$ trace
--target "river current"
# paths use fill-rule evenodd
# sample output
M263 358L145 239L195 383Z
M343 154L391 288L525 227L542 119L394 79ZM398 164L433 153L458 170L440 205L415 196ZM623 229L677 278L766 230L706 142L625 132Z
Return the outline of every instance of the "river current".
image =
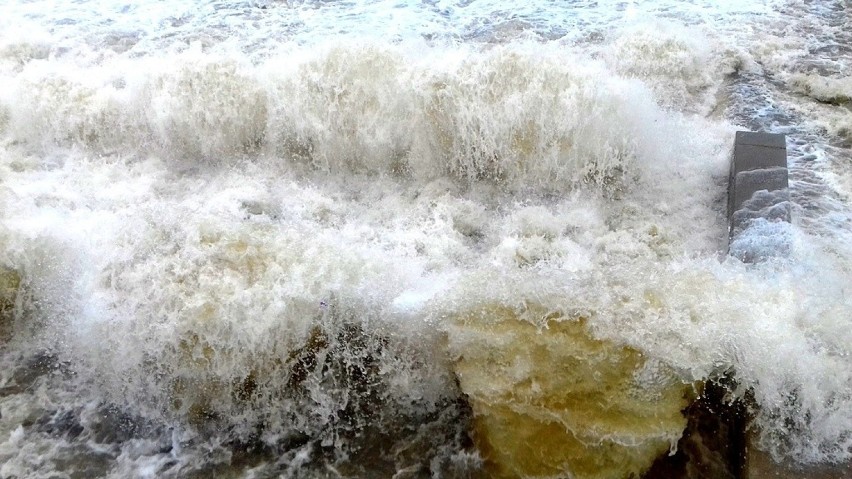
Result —
M0 262L7 297L0 337L0 478L329 477L476 477L488 455L469 434L482 412L466 398L533 395L554 366L522 351L544 330L579 323L592 339L628 349L642 364L630 376L640 389L692 385L727 375L739 385L730 395L754 402L756 444L777 459L807 464L850 461L852 450L852 9L841 1L530 1L479 0L221 1L7 0L0 8ZM792 224L768 224L737 240L767 258L749 265L727 255L726 189L734 131L745 129L787 134ZM502 326L533 323L539 333ZM657 434L674 448L679 435ZM625 435L614 440L624 446L639 440Z

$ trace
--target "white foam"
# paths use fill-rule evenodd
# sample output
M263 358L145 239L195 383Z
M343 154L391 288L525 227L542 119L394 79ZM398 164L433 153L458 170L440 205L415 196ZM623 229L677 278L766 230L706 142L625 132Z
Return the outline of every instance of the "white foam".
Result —
M113 476L185 471L204 461L204 448L217 443L192 442L198 410L216 414L230 434L248 436L254 424L265 422L262 440L275 445L296 431L341 448L347 445L340 413L355 392L316 371L297 381L292 359L312 340L331 342L359 328L367 339L364 351L338 344L346 361L375 369L386 416L429 417L458 395L445 356L442 319L477 303L517 304L527 301L585 316L596 336L634 347L692 381L730 370L756 393L765 448L805 461L848 460L851 398L848 286L852 259L849 242L824 240L797 225L766 224L742 238L753 249L768 248L783 233L790 255L753 267L719 258L727 243L723 201L734 125L702 117L712 109L728 73L758 60L768 70L784 70L802 39L766 46L753 13L779 16L757 2L709 6L708 2L566 7L539 1L509 8L501 2L391 4L387 2L230 4L142 3L123 13L116 2L69 3L50 10L41 2L10 2L8 25L28 15L32 29L3 29L0 51L0 134L1 261L23 273L28 317L13 351L49 348L75 372L71 387L59 380L39 391L55 403L110 401L176 430L173 452L160 455L154 443L124 444ZM35 454L61 454L55 443L12 427L6 408L29 397L3 398L3 430L15 437L0 445L5 473L23 475ZM317 453L309 444L287 456L292 472L306 466ZM446 462L478 464L476 455L448 446ZM232 384L250 384L253 376L255 402L240 400Z

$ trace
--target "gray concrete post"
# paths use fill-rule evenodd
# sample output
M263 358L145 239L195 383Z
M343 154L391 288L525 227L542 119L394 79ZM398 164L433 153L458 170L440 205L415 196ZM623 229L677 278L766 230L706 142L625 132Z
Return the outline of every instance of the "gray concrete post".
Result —
M785 136L780 134L759 133L739 131L736 135L730 173L728 195L729 253L747 262L754 262L784 253L789 249L789 245L778 243L778 238L773 237L772 224L782 222L790 223L790 216L787 163Z
M789 246L785 238L772 238L772 225L790 221L787 162L785 136L780 134L758 133L741 131L736 133L731 169L728 195L729 253L746 262L757 262L771 257L785 254ZM763 479L767 478L788 479L852 479L852 464L806 466L776 462L766 453L755 447L754 430L746 433L742 479Z

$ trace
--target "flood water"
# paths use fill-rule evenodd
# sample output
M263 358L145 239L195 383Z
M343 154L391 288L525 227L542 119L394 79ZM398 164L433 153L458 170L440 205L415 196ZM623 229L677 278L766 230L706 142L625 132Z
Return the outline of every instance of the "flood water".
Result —
M471 430L495 423L494 401L559 409L563 371L585 375L570 357L627 368L636 417L656 417L669 391L681 401L703 381L727 375L739 385L731 397L753 396L758 447L785 461L828 464L852 459L852 7L845 1L531 1L479 0L223 1L7 0L0 8L0 286L0 478L369 477L476 477L488 470L489 451ZM787 253L753 265L727 256L726 188L734 132L743 129L787 134L792 223L756 228L741 239L757 250L787 245ZM612 428L585 442L626 446L653 439L665 451L676 446L680 430L659 418L637 426L622 413L600 419Z

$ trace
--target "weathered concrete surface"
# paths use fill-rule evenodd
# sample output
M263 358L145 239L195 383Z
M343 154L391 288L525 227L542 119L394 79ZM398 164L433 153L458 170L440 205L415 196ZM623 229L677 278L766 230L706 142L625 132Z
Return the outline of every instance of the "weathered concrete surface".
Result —
M770 221L790 221L789 210L788 176L785 139L784 135L747 132L736 132L728 195L729 238L733 240L738 235L747 229L756 219L760 218Z

